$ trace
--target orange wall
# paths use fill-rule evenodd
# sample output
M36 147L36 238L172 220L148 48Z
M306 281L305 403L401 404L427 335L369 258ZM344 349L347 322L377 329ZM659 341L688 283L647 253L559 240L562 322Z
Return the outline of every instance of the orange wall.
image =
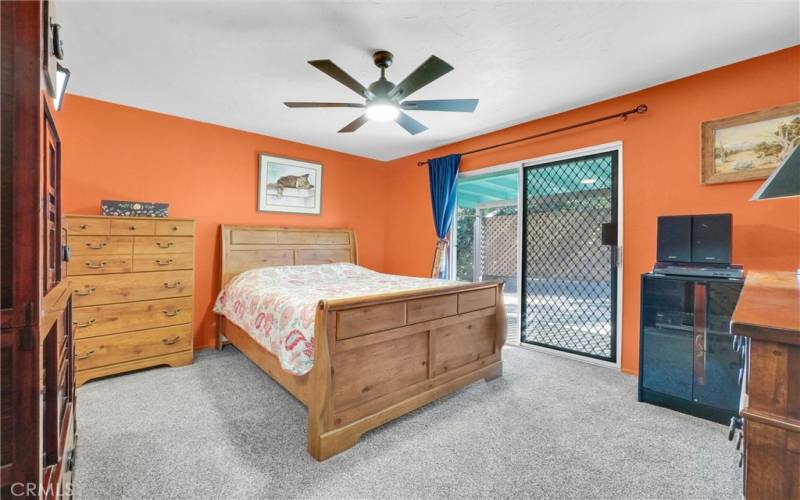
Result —
M196 218L195 349L213 345L216 319L211 310L216 291L219 269L219 224L244 224L331 227L351 227L357 231L360 261L369 268L383 269L383 227L385 220L385 177L381 162L255 134L67 94L62 111L56 114L62 143L64 213L99 214L100 199L161 201L170 203L170 216ZM320 216L265 213L256 211L257 161L259 151L322 162L323 166L322 212Z
M651 269L655 258L656 217L667 214L731 212L734 220L733 259L748 269L796 269L800 263L800 203L798 199L752 202L747 201L761 183L757 182L704 186L699 183L700 122L788 103L800 101L800 45L792 48L657 86L617 98L541 119L391 162L390 169L387 221L385 228L385 265L387 272L422 276L429 272L435 238L432 222L426 169L416 167L417 160L478 148L628 109L642 103L649 105L647 114L630 118L627 123L619 121L592 126L524 144L466 157L462 161L461 170L465 171L617 141L623 141L624 205L624 227L622 365L624 372L636 373L638 368L639 275Z
M98 214L100 199L135 199L170 202L172 215L197 219L195 346L200 349L213 343L215 318L210 310L216 289L219 256L218 225L224 223L333 227L352 227L358 232L360 260L368 267L388 272L423 276L429 272L434 242L426 169L416 167L417 160L493 144L626 109L645 102L650 109L646 115L631 117L627 123L609 122L531 142L464 158L461 169L465 171L616 141L623 141L624 197L623 370L635 374L638 364L639 275L651 268L655 255L655 224L657 215L691 213L730 212L734 213L734 260L750 269L794 269L800 262L800 202L796 199L755 203L747 201L760 183L754 182L708 186L699 184L700 122L800 100L800 46L646 89L645 90L386 163L227 128L80 97L67 95L62 112L56 114L63 145L63 190L65 213ZM256 212L257 153L266 152L318 161L325 164L322 216L268 214Z

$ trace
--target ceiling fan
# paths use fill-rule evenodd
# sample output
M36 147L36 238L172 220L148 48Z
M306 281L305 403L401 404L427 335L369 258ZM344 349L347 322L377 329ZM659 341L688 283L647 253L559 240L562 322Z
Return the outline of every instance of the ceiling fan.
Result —
M414 110L460 112L473 112L477 106L479 99L404 100L413 93L454 69L442 59L432 55L397 85L385 79L385 70L392 64L393 56L389 51L380 50L373 54L373 62L380 70L380 79L365 87L330 60L313 60L307 62L349 88L365 99L365 103L295 102L284 102L289 108L366 108L364 113L341 129L338 133L347 133L356 131L369 120L382 121L395 121L412 135L425 131L427 127L404 112L404 110Z

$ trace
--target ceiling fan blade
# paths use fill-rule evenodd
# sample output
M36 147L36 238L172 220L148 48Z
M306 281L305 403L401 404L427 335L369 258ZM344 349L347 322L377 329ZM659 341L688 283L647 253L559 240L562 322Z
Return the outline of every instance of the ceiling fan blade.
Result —
M406 101L401 103L401 108L407 110L443 111L452 112L473 112L477 107L479 99L444 99L442 100L428 100Z
M330 60L313 60L307 62L349 88L361 96L368 99L375 97L370 91Z
M436 56L432 55L423 63L388 93L389 97L403 99L409 96L414 92L427 85L455 68Z
M364 104L354 103L341 103L319 102L284 102L285 105L290 108L363 108L366 106Z
M404 112L400 111L398 116L395 120L398 124L411 134L415 135L428 129L427 127L410 116Z
M366 123L369 119L366 114L363 114L357 118L338 131L340 133L347 133L354 132Z

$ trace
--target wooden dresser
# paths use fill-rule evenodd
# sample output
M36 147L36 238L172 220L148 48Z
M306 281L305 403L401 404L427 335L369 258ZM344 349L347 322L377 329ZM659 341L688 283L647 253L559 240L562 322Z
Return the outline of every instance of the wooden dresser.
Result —
M70 215L66 217L70 245L72 253L68 266L70 285L73 291L77 387L94 378L159 365L181 366L191 363L193 358L192 323L194 276L194 220L184 219L138 218Z
M744 288L732 319L731 333L746 341L739 344L747 352L740 426L743 440L744 494L746 498L800 499L800 280L794 272L750 272L746 278ZM732 438L736 432L737 422L732 423Z

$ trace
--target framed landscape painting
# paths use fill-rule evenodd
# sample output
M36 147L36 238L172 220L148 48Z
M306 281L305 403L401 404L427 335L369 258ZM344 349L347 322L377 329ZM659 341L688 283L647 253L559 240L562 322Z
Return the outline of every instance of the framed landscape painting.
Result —
M794 146L800 144L800 103L791 104L703 123L701 127L702 155L701 180L703 184L713 184L746 181L767 178Z
M300 160L280 157L267 154L259 154L258 196L258 210L268 212L281 212L311 214L321 214L322 164Z

